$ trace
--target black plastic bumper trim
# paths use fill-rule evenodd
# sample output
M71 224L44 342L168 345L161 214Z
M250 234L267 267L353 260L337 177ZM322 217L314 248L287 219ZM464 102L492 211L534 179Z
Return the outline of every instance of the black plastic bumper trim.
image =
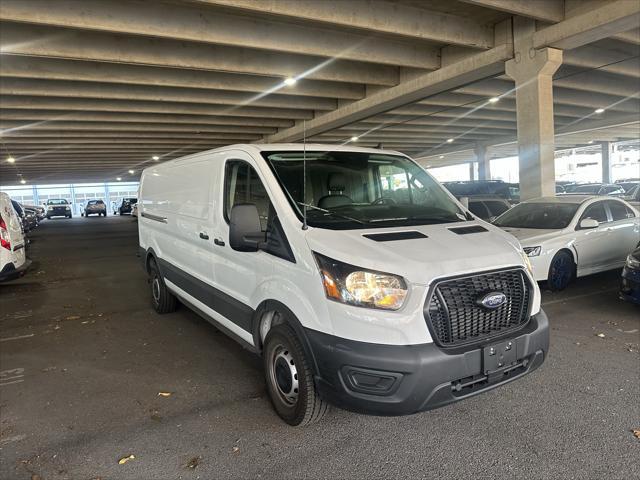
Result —
M362 413L391 416L410 414L439 407L480 393L512 381L536 369L544 362L549 346L549 327L545 312L541 311L530 319L528 333L522 331L514 332L511 337L517 350L517 364L508 372L500 371L487 375L483 368L483 347L494 344L490 341L454 353L444 351L434 343L415 345L383 345L347 340L309 329L305 330L318 367L316 384L321 396L338 407ZM368 393L354 389L351 381L345 378L344 372L350 369L369 370L395 377L397 381L386 395L382 392ZM459 381L467 383L472 380L476 387L466 389L457 389Z

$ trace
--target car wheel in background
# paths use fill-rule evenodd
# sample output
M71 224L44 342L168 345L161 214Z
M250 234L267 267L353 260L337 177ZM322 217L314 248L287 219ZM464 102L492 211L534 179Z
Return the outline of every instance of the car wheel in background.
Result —
M571 254L565 251L559 251L553 258L550 265L548 276L547 285L550 290L555 291L564 290L569 284L573 278L576 267Z
M152 303L155 311L160 314L170 313L176 310L177 306L177 299L167 288L156 264L152 259L149 268L149 276L151 289Z
M319 421L329 409L329 405L318 396L315 388L312 370L301 344L292 328L287 324L279 324L270 329L264 342L263 359L267 390L272 403L277 413L284 421L293 426L303 426Z

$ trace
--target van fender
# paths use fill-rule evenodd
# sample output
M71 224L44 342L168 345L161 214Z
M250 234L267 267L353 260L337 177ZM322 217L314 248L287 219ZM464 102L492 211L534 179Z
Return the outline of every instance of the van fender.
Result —
M310 362L314 375L318 375L318 368L314 353L304 328L299 320L291 309L281 302L277 300L266 300L260 303L253 316L252 323L253 336L254 340L254 345L257 351L261 354L263 345L260 333L260 323L263 317L266 312L277 311L282 315L282 319L294 330L305 352L305 355Z

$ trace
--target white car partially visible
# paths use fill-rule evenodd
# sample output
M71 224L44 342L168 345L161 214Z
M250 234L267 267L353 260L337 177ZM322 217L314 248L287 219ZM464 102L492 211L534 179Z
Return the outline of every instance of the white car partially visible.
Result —
M563 290L573 278L622 267L628 254L640 244L640 212L623 199L600 196L568 195L555 197L544 197L520 203L496 219L493 224L515 236L520 242L532 265L535 281L546 281L550 290Z
M18 215L15 210L8 194L4 192L0 192L0 282L12 280L23 275L31 262L26 258L25 249L25 240Z

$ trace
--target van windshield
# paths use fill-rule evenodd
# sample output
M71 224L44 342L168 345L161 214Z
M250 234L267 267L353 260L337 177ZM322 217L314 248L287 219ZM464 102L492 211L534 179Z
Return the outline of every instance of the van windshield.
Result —
M306 151L306 176L303 170L303 151L290 151L262 152L298 216L302 220L302 212L306 208L308 225L320 228L339 229L370 228L447 223L464 221L468 218L438 183L414 162L403 156L343 151Z

